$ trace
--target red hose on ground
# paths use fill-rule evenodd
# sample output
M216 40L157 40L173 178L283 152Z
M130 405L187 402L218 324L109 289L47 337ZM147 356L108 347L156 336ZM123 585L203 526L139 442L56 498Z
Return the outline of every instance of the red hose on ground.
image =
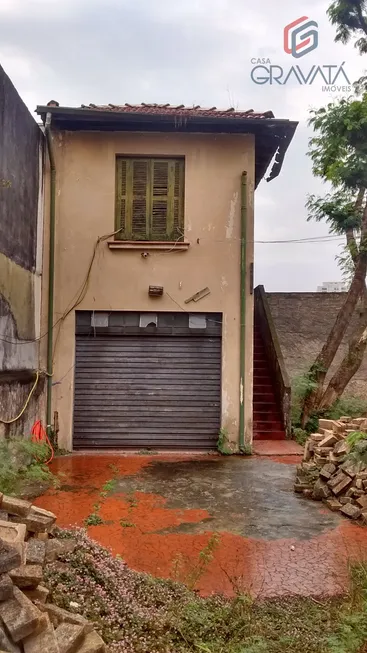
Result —
M49 447L51 452L51 456L45 464L49 464L53 460L54 456L54 450L45 430L42 425L41 421L37 420L34 424L32 428L31 435L31 441L35 443L46 443Z

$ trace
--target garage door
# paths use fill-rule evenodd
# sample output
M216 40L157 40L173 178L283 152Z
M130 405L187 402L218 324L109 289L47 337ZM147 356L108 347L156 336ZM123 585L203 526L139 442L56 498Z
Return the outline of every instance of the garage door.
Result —
M76 334L75 398L74 407L74 448L107 448L209 449L215 447L220 426L221 351L221 337L205 335L162 335L157 328L155 334L121 335L111 335L106 328L103 333Z

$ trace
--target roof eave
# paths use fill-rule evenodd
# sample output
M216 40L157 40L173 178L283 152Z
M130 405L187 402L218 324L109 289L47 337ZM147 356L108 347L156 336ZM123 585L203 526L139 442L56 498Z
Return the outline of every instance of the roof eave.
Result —
M51 113L56 128L69 131L80 130L99 130L107 129L124 131L124 124L127 131L139 131L145 127L146 131L160 131L159 126L164 124L166 133L170 131L187 133L186 129L191 132L200 131L200 127L205 128L205 133L254 134L256 139L256 161L255 188L260 183L272 161L274 161L267 182L279 176L285 155L297 127L298 123L287 119L265 118L209 116L172 115L149 113L106 111L83 108L37 106L36 112L44 119L47 113ZM258 156L259 149L263 149L262 156Z
M292 122L287 119L265 118L252 118L250 113L249 117L221 116L206 116L190 115L184 112L176 115L168 114L133 112L123 112L107 110L105 111L86 108L54 107L50 107L41 105L36 107L36 113L42 117L49 113L57 118L67 120L72 118L78 121L88 123L91 119L103 122L124 122L135 121L144 123L157 121L174 122L180 120L186 120L191 122L212 124L224 123L229 125L235 123L242 123L258 125L262 123L269 125L275 125L288 124Z

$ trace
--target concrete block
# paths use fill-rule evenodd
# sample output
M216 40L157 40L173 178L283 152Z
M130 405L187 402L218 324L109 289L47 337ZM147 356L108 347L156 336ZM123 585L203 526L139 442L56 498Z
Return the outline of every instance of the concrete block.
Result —
M319 419L319 428L333 431L334 427L336 429L340 427L340 423L336 420L326 419Z
M350 503L349 503L341 507L340 512L344 515L352 519L357 519L360 517L361 513L361 509L354 505Z
M331 498L326 499L325 502L325 503L330 510L334 512L338 512L340 509L342 505L336 498L329 497Z
M39 610L17 587L13 587L13 597L5 601L0 603L0 616L8 632L15 643L17 643L35 631L39 621L40 615Z
M2 626L0 626L0 653L21 653L21 649L18 645L13 643L6 632Z
M56 520L56 515L50 511L46 510L35 505L32 505L30 510L31 514L35 515L39 515L50 518L51 519L52 519L54 523Z
M13 546L20 542L23 543L25 539L26 533L26 528L24 524L20 523L13 523L8 521L4 521L0 520L0 540L2 540Z
M352 481L350 478L346 477L346 478L333 488L332 489L333 495L338 496L344 492L348 487Z
M343 472L339 472L339 473L332 477L327 483L328 486L336 496L348 489L352 482L352 478Z
M324 465L320 471L320 476L322 479L329 480L336 470L336 466L331 463L327 463L329 464Z
M83 641L84 637L84 627L79 625L63 622L56 628L55 633L56 638L60 653L74 653L78 650L79 646Z
M24 593L32 602L36 602L45 603L49 594L49 590L45 587L41 585L39 585L34 589L26 589L25 588Z
M0 574L6 573L18 567L21 563L21 556L19 552L14 547L10 545L5 542L0 542Z
M320 500L325 499L329 497L331 493L330 489L322 479L318 479L315 484L313 490L312 498L315 500Z
M36 588L43 578L43 570L41 565L22 565L17 568L9 572L9 575L14 584L21 589L26 588Z
M101 637L94 630L92 632L86 635L82 644L77 650L77 653L104 653L105 649L105 645Z
M1 509L12 515L23 517L27 516L31 509L32 505L30 502L10 496L4 495L2 499Z
M46 547L46 543L36 538L32 538L27 541L26 560L26 564L37 565L43 565L45 561Z
M367 510L367 494L356 499L356 502L360 508L365 511Z
M0 575L0 601L3 601L8 599L12 597L13 595L13 584L8 574L5 573Z
M334 447L334 455L338 456L342 456L349 452L349 447L346 441L344 440L340 440L342 441L337 442Z
M36 533L35 536L38 539L45 542L48 540L49 536L48 532L38 532L40 533Z
M343 497L339 497L339 501L341 505L345 505L349 503L354 503L354 499L352 497L342 496Z
M42 515L38 515L31 513L26 517L18 518L26 527L28 531L35 534L38 533L48 533L54 522L53 520L48 517Z
M331 433L323 434L325 435L324 439L319 442L318 445L321 448L334 446L338 440L332 432Z
M32 634L23 640L24 653L60 653L56 638L55 632L51 624L45 629L40 632L41 633Z
M69 612L52 604L42 604L37 602L37 605L40 611L47 612L54 627L57 628L60 624L64 622L82 626L84 627L84 631L85 633L93 631L93 626L90 622L80 615Z

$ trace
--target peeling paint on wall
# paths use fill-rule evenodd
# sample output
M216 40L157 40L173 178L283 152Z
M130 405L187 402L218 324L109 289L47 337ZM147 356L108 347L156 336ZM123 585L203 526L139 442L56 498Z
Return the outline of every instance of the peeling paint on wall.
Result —
M226 226L226 239L228 239L232 238L234 226L236 210L239 197L239 192L236 191L233 195L233 197L230 202L230 208L228 218L228 222Z

